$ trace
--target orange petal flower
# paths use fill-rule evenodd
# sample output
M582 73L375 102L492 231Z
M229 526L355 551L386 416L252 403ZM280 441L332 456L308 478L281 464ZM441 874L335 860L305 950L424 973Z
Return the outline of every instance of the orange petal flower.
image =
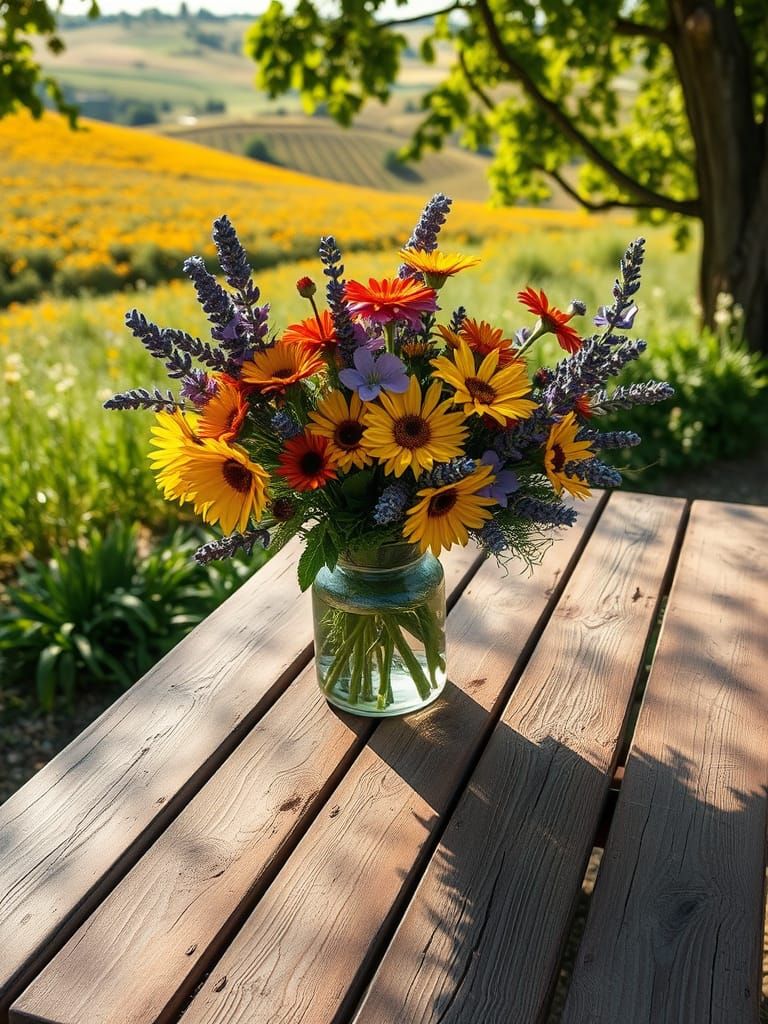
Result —
M326 437L306 432L286 442L279 457L280 467L276 472L286 480L296 491L309 491L324 487L328 480L335 479L337 474L329 449L329 443Z
M437 310L435 290L411 279L387 278L380 281L370 278L368 286L356 281L349 281L345 288L345 296L352 316L366 318L378 323L385 324L395 321L404 320L417 329L421 326L421 314Z
M542 333L554 333L560 346L569 353L577 352L583 341L578 334L568 323L572 316L550 305L547 297L542 289L537 293L535 289L529 286L525 290L518 292L517 299L542 321Z
M207 401L198 419L197 434L203 438L212 438L230 441L237 438L248 411L248 404L241 389L223 377L216 377L217 385L216 394Z
M282 342L288 344L302 344L308 349L314 351L325 350L335 345L337 341L333 320L331 314L325 310L319 314L320 322L314 316L288 326L282 336Z
M397 252L403 263L414 270L422 273L428 278L427 283L439 285L443 283L446 278L453 276L461 271L475 266L480 263L480 259L476 257L467 257L457 253L444 253L436 250L430 253L412 249L403 248Z
M286 343L282 341L257 353L242 365L242 380L247 384L252 384L257 390L266 394L273 393L284 393L288 387L323 370L324 364L320 355L301 345Z
M495 328L486 321L477 322L475 319L465 318L458 334L440 325L438 329L445 340L454 349L458 348L462 339L466 342L472 351L484 357L492 351L499 351L499 367L504 368L514 361L517 357L513 349L513 339L504 337L502 328Z

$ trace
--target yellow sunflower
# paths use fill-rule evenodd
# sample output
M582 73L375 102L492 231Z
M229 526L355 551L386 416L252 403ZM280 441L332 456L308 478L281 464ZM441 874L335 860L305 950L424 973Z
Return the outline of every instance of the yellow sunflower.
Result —
M546 473L556 492L560 494L564 488L573 496L579 498L588 498L591 490L582 478L567 476L563 471L567 463L580 461L593 457L593 452L589 441L576 441L576 436L581 428L574 415L571 411L559 422L552 426L545 448L544 465Z
M182 478L183 468L193 455L194 450L202 444L196 432L198 423L196 415L175 411L156 413L156 423L152 426L150 443L155 450L149 452L149 459L159 487L167 500L178 500L181 504L188 499L187 490Z
M430 549L436 557L442 549L448 550L455 543L466 545L469 539L468 528L477 529L493 516L488 507L498 504L494 498L483 496L479 493L491 483L494 478L491 466L482 465L467 477L457 483L435 488L426 488L418 491L416 496L422 500L407 511L407 521L403 529L403 536L412 543L418 542L423 553Z
M241 378L244 383L253 385L261 393L284 393L289 386L325 369L325 364L319 352L313 351L300 344L282 341L257 353L251 359L243 363Z
M520 397L530 392L531 386L527 376L525 364L517 360L499 371L499 349L489 351L477 369L475 365L475 356L465 341L461 340L453 354L453 359L441 355L430 362L435 369L434 376L444 381L455 389L453 404L463 404L465 416L476 415L489 415L504 426L507 419L528 419L537 405L532 400Z
M369 453L385 465L385 473L400 477L409 467L416 477L424 470L430 470L435 462L444 462L463 453L462 445L468 431L462 424L463 414L449 412L451 400L440 403L441 385L438 381L431 385L423 398L418 380L411 376L407 392L402 394L380 393L379 404L368 403L363 421L366 428L362 443Z
M404 248L397 253L405 265L423 274L427 285L433 288L440 288L448 277L453 276L461 271L475 266L480 263L480 259L476 257L468 257L455 253L446 253L435 251L428 253L412 249Z
M266 505L268 475L262 466L252 461L243 448L214 439L207 439L201 446L196 447L181 471L182 481L188 495L194 503L195 511L202 516L204 521L211 524L220 523L225 533L245 530L252 518L258 521Z
M341 391L333 390L319 402L316 412L309 413L311 422L308 427L310 433L328 438L328 455L342 472L349 472L353 467L360 469L373 461L362 445L364 430L362 419L363 404L356 393L352 393L349 404Z

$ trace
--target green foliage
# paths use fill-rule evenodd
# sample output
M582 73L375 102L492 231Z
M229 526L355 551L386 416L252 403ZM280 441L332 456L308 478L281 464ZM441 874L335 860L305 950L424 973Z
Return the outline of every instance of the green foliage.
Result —
M77 109L67 102L59 85L51 76L43 75L41 67L35 58L31 37L41 36L48 50L54 55L62 52L65 46L57 32L57 7L45 0L17 0L0 5L0 118L20 106L26 107L36 118L44 111L41 91L48 94L58 110L67 115L74 126ZM97 0L83 0L87 4L88 16L95 19L99 13Z
M261 135L256 134L249 137L246 141L243 149L244 155L252 159L271 164L279 164L272 150L268 141Z
M93 530L82 545L70 544L49 563L34 560L20 569L17 583L7 591L8 606L0 611L0 659L5 662L12 683L20 685L34 677L39 703L48 710L61 698L71 705L78 686L119 683L129 686L246 579L265 560L262 552L246 563L231 561L201 568L191 557L202 538L178 529L167 540L142 557L139 529L118 523L104 536Z
M304 549L298 563L298 577L301 590L305 591L310 587L320 569L325 566L333 570L337 561L339 552L326 519L311 529L306 535Z
M650 341L648 355L627 367L619 383L628 384L651 378L668 380L675 388L675 398L658 406L641 406L618 412L595 422L601 428L637 431L643 438L641 446L608 457L621 470L627 469L632 485L651 485L660 472L689 470L715 460L747 456L768 437L768 360L747 350L740 338L729 337L724 330L719 337L706 330L698 334L678 328ZM632 470L644 470L639 475Z

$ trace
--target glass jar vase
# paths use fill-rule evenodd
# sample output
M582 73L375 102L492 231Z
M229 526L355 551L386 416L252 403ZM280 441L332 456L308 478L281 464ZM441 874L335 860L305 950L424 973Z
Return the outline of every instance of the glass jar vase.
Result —
M429 553L421 554L416 544L388 544L353 557L340 557L335 570L320 569L312 588L316 669L319 685L331 703L353 714L375 717L399 715L422 708L438 698L445 685L445 595L444 574L440 562Z

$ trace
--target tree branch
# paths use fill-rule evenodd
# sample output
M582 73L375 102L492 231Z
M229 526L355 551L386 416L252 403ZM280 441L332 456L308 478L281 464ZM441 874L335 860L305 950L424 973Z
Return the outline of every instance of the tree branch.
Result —
M406 24L416 23L430 19L459 10L465 9L465 4L457 1L441 9L435 11L403 18L398 18L385 22L375 24L378 29L384 29Z
M494 111L496 106L486 91L482 88L468 68L463 50L460 47L457 52L460 66L463 74L467 82L471 89L489 111Z
M539 164L534 164L535 169L550 177L569 195L582 206L591 212L600 212L617 208L633 209L644 208L656 208L656 204L637 201L609 200L598 202L593 201L579 193L557 170L550 170Z
M599 167L622 189L636 197L637 202L628 205L640 205L693 216L700 215L700 200L676 200L647 188L624 172L599 150L589 138L585 136L563 109L543 94L531 76L513 55L504 42L489 6L488 0L475 0L486 27L490 41L501 63L506 67L512 78L519 82L525 92L571 142L580 147L594 164Z
M617 34L629 37L637 37L650 38L672 47L674 40L674 34L671 27L660 28L646 24L639 23L623 18L617 18L613 24L614 29Z

